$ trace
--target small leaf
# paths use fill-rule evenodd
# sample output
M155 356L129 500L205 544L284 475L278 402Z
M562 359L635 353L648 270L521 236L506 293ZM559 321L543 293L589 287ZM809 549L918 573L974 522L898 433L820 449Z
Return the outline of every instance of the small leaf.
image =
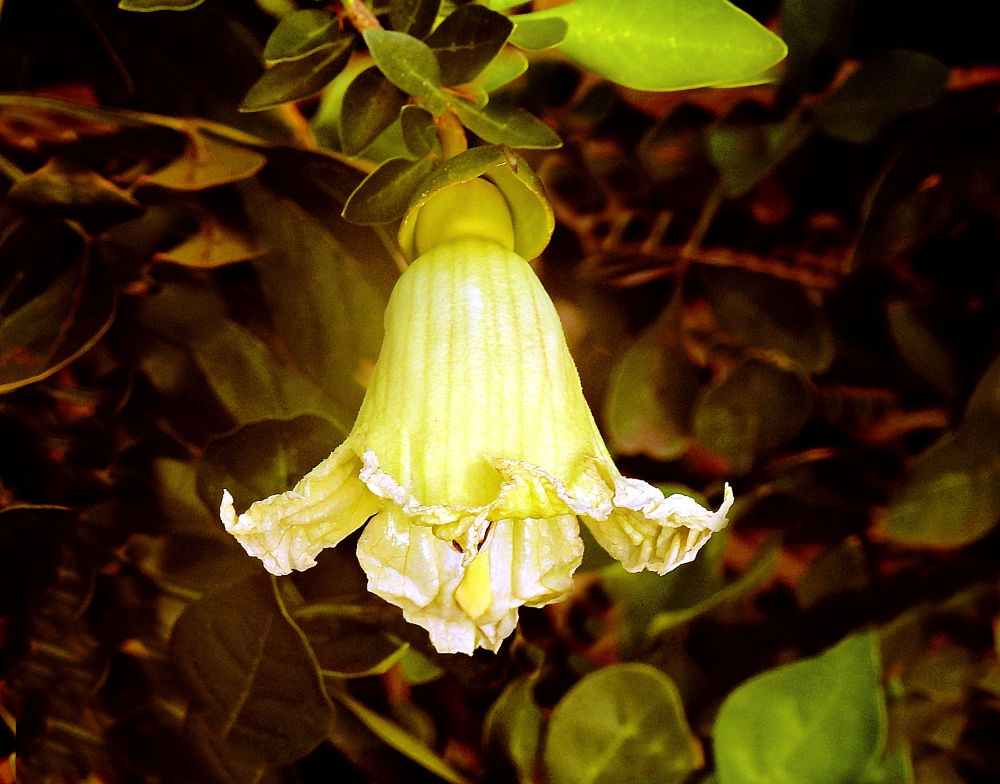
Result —
M399 662L400 670L407 683L411 685L423 685L434 681L442 677L446 673L443 669L432 662L428 658L411 647L406 652Z
M391 0L389 8L389 21L393 30L421 39L430 32L439 12L440 0Z
M260 256L263 251L257 247L254 237L244 230L229 225L219 220L215 215L205 212L196 232L171 249L154 255L154 261L168 262L199 269L213 268L248 260Z
M744 344L769 351L778 351L811 372L820 372L828 368L834 357L834 338L821 309L811 301L800 285L768 275L739 269L700 265L696 268L698 276L704 282L706 295L715 316L723 330Z
M273 578L261 576L247 579L191 604L178 620L171 639L171 657L192 691L201 716L216 741L251 753L272 766L292 763L311 751L325 738L333 713L315 662L301 632L293 625L273 586Z
M290 419L267 419L246 424L227 434L214 439L206 446L197 469L198 495L209 509L218 510L224 489L228 489L233 496L237 507L242 509L259 499L287 490L333 451L343 439L346 430L317 415L303 415Z
M723 381L704 389L696 405L693 427L696 438L701 444L727 460L734 474L744 474L750 471L756 459L779 447L799 433L812 414L813 404L811 387L800 372L784 369L764 360L749 358L737 365Z
M689 728L678 692L672 681L658 670L646 664L623 664L607 667L587 675L563 697L552 712L544 752L545 767L551 784L633 784L640 781L649 784L679 784L703 764L701 748Z
M442 84L451 85L463 84L476 78L501 49L513 29L513 23L506 17L475 3L459 7L441 23L425 41L437 57Z
M362 225L374 225L388 223L402 218L415 191L434 166L434 160L428 157L415 162L409 159L395 158L388 160L366 178L348 201L343 214L346 219Z
M521 49L529 51L540 51L555 47L562 43L567 36L569 25L563 18L532 18L528 16L522 15L514 18L515 27L509 38L511 44Z
M740 82L756 76L782 59L787 51L783 42L746 13L725 0L576 0L571 3L515 18L518 26L536 19L562 19L568 23L566 38L560 45L561 50L579 65L607 79L632 88L647 90L675 90Z
M529 112L515 107L500 107L492 103L483 108L479 108L472 103L461 99L455 99L451 104L457 116L466 127L485 141L492 144L505 144L514 148L543 149L554 149L560 147L562 143L557 134L548 126Z
M364 37L375 63L391 82L408 94L429 99L440 98L441 75L437 60L432 50L424 43L406 34L383 30L371 29L364 32Z
M139 176L135 185L154 185L177 191L197 191L241 181L257 174L267 162L265 155L258 151L198 130L189 133L184 152L164 167L150 174Z
M149 11L170 10L181 11L191 9L201 4L205 0L120 0L118 7L123 10L132 11Z
M894 49L863 65L851 74L845 82L814 108L814 117L821 128L830 136L859 144L874 141L889 123L904 114L927 108L939 97L948 79L948 68L936 58L926 54L903 49Z
M731 122L724 119L710 129L708 135L708 150L709 158L721 174L726 193L732 197L743 195L801 146L812 132L812 126L794 115L785 120L777 123L751 124Z
M265 62L270 63L299 59L320 49L338 42L345 35L335 14L327 10L315 9L293 11L283 16L275 29L268 38L263 55Z
M44 165L13 184L8 191L8 197L17 202L64 211L77 212L84 209L87 213L100 212L120 216L131 217L143 210L142 206L131 194L97 173L76 163L53 157Z
M109 328L115 315L117 301L116 294L99 259L91 255L90 242L64 223L30 222L6 236L3 249L17 253L16 264L31 277L33 273L51 275L54 263L57 275L46 288L9 312L0 311L0 394L48 377L89 350ZM30 243L25 251L16 250L22 240ZM39 239L38 231L51 233Z
M920 316L912 304L902 300L895 300L886 304L886 319L890 334L904 361L939 394L946 400L953 401L959 395L959 373L953 358L953 354L940 338Z
M317 94L344 69L354 49L356 38L352 36L345 36L337 41L299 59L275 63L251 87L240 107L240 111L253 112L276 107L289 102L301 100Z
M370 67L357 75L350 83L345 91L339 117L339 126L342 151L347 155L352 156L360 152L395 121L409 96L387 80L378 68Z
M420 107L409 105L404 106L400 114L401 129L408 151L416 158L423 158L429 156L441 157L441 147L436 130L436 126L433 115Z
M473 92L489 93L511 82L523 74L528 69L528 60L522 53L512 47L504 47L479 75L476 79L468 84L467 89Z
M485 719L483 727L483 746L486 751L514 768L517 779L522 784L531 784L541 741L544 719L541 711L534 701L533 694L534 680L523 676L509 683L490 709Z
M719 784L747 784L766 781L803 782L857 782L870 764L881 756L886 736L886 710L880 682L881 670L876 636L868 631L848 638L819 656L782 666L750 679L730 694L720 709L714 731L714 746Z

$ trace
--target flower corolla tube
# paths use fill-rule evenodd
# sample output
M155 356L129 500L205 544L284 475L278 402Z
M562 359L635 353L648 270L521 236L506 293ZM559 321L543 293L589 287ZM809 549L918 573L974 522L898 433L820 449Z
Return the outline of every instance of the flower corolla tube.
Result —
M516 625L519 606L539 607L566 598L584 551L578 523L586 525L598 542L631 573L646 569L662 574L692 559L712 534L724 527L733 496L727 484L723 506L714 514L686 495L665 496L646 482L623 477L612 461L586 401L555 308L529 264L511 250L510 232L476 229L475 221L457 231L435 229L418 234L419 256L397 282L386 311L384 342L355 425L343 444L288 491L257 502L237 517L231 495L225 491L220 514L227 530L274 575L312 567L318 554L364 526L356 548L370 591L401 608L406 619L425 628L438 651L471 654L477 646L496 651Z

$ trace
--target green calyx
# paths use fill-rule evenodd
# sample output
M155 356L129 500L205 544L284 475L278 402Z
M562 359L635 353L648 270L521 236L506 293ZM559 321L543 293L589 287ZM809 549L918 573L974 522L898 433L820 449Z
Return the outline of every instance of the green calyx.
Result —
M510 210L504 196L495 185L483 179L478 178L450 185L432 194L420 211L416 219L415 236L416 252L418 256L441 244L460 239L482 239L495 241L507 250L514 250L514 229Z

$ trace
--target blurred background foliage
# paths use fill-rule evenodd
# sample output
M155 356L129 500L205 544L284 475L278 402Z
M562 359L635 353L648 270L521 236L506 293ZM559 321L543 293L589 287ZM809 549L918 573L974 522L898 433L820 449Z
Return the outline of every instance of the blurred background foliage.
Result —
M555 48L599 71L609 65L570 37L553 11L510 23L480 5L454 3L459 21L430 33L438 3L397 0L372 5L385 30L360 35L324 2L278 0L4 0L0 11L0 365L0 641L1 780L32 782L376 782L979 783L1000 779L1000 539L1000 49L1000 5L972 2L910 4L895 0L747 0L738 4L785 39L790 52L768 82L725 89L642 92L582 71ZM554 238L535 266L555 301L593 408L624 472L717 502L725 479L737 490L731 525L692 562L665 576L627 573L590 546L571 601L523 614L518 632L499 654L441 656L394 608L369 595L349 542L323 554L314 570L274 580L224 532L215 512L224 486L240 506L289 486L340 442L353 420L381 340L381 314L402 262L392 223L442 154L428 111L461 84L464 125L485 143L517 146L544 183L558 219ZM399 62L438 70L411 86Z

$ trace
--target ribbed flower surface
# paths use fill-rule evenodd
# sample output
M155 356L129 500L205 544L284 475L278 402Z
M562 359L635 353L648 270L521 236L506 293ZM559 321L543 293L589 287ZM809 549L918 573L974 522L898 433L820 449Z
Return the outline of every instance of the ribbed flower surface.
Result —
M491 241L463 238L437 246L417 259L398 281L386 313L384 343L362 408L348 440L290 491L258 502L238 518L227 493L221 513L228 530L273 573L314 566L316 554L370 520L358 543L358 557L369 578L369 589L403 609L406 618L425 627L438 650L470 653L478 645L495 651L516 624L518 606L540 606L562 598L572 589L572 575L583 555L577 520L589 526L597 540L630 571L649 569L662 573L692 558L712 533L725 525L731 494L716 514L683 495L665 498L654 486L622 477L611 460L588 407L554 307L527 261Z

